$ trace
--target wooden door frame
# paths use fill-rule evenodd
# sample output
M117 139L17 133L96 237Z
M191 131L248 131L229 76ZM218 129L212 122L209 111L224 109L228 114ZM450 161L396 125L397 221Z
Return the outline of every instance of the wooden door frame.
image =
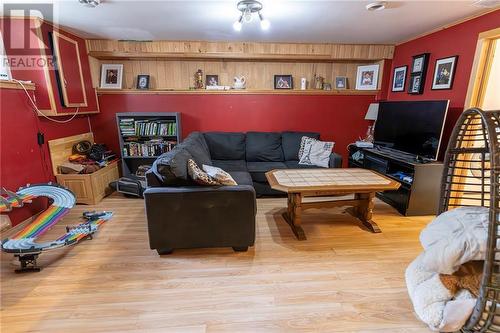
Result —
M474 60L471 72L465 104L465 109L473 107L480 107L483 101L490 72L493 58L492 56L495 52L496 40L500 39L500 28L496 28L479 34L476 48Z

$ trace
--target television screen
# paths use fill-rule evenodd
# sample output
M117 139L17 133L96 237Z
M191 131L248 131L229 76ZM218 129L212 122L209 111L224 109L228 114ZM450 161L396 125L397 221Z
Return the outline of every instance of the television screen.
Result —
M441 100L437 101L417 101L385 102L379 103L379 109L374 134L374 144L379 145L417 155L433 160L437 159L440 143L449 102L448 100Z

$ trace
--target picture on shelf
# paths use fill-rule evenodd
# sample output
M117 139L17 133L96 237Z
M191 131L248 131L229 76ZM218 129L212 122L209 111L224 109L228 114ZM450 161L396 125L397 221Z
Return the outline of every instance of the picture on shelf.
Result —
M219 80L218 75L206 75L206 87L211 86L218 86L219 84Z
M394 68L393 79L392 91L395 92L401 92L405 90L405 86L407 69L408 66L404 65L406 66L402 66Z
M101 68L101 81L100 88L115 89L122 89L122 84L123 64L103 64Z
M145 90L149 89L150 79L150 75L138 75L137 78L137 84L136 88L138 89Z
M337 76L335 79L335 89L340 90L347 89L347 77L343 76Z
M459 56L451 56L453 57L444 58L436 60L435 70L433 80L432 89L434 90L451 89L453 82L454 74L458 57Z
M375 65L358 66L357 71L356 90L376 90L378 85L379 65Z
M274 89L293 89L293 80L292 75L274 75Z

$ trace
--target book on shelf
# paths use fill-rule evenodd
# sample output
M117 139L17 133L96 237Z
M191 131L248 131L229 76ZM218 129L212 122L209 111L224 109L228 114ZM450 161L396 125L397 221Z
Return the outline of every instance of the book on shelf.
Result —
M160 139L158 140L150 140L142 142L133 141L125 142L123 146L123 157L156 157L160 155L173 149L177 143L176 141L164 141Z
M122 136L177 136L177 129L176 122L171 120L146 119L144 120L136 120L133 118L121 118L119 121L119 125Z

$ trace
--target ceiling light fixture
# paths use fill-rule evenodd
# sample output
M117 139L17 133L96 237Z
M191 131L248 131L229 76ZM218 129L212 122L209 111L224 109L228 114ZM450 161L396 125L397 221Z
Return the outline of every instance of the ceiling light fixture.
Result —
M98 6L99 5L101 1L99 0L80 0L78 1L86 7L94 8Z
M386 8L387 2L383 1L378 1L376 2L371 3L365 6L368 11L378 11L382 10Z
M258 1L254 0L243 0L237 3L237 8L241 13L239 18L233 25L234 30L241 31L243 23L250 23L253 19L254 15L252 14L257 13L260 20L260 25L262 30L267 30L270 26L270 21L264 18L261 12L262 8L263 8L262 4Z

